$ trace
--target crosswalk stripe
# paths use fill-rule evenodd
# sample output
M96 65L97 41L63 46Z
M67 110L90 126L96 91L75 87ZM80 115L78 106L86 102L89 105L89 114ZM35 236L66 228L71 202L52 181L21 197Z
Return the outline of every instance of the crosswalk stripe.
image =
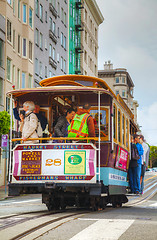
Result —
M112 219L101 219L92 224L71 238L70 240L82 240L80 239L87 240L116 240L133 224L134 220Z

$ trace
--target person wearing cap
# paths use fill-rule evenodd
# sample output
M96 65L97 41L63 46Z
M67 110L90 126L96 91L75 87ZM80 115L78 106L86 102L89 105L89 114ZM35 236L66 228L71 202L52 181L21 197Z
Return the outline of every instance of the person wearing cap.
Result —
M90 109L91 107L89 103L87 103L83 105L83 108L78 108L78 109L71 123L68 128L68 137L75 138L75 137L78 138L95 137L95 130L93 118L89 113L90 113Z
M150 150L148 145L146 143L144 139L144 136L142 135L140 135L140 144L141 144L143 148L142 163L141 178L141 192L139 193L143 194L144 184L144 178L146 169L148 166L149 158L149 154Z

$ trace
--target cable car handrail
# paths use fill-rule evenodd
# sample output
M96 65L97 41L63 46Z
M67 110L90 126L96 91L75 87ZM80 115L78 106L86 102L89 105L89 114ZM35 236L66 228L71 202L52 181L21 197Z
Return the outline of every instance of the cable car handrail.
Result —
M76 138L62 137L50 137L46 138L29 138L25 141L31 141L38 140L42 141L43 140L64 140L66 141L71 140L75 141L80 140L80 141L84 140L88 141L89 140L98 141L99 138L97 137L90 137L82 138L76 137L78 138L74 137ZM21 138L15 138L11 140L13 142L17 141L21 141L22 143L23 139Z

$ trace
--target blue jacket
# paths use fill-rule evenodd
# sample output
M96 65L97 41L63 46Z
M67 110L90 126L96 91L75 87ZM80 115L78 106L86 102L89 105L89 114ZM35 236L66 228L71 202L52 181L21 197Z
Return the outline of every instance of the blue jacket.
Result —
M143 148L141 144L137 143L136 144L140 158L137 162L138 164L142 164L142 157L144 150L143 152Z

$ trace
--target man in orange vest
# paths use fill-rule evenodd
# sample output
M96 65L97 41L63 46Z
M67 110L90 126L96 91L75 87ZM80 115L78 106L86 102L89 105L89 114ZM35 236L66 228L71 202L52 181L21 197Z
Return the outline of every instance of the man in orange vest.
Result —
M68 128L68 137L77 137L81 138L90 137L95 137L95 132L94 121L92 117L89 113L90 113L90 108L91 108L90 104L87 103L83 105L83 108L79 108L76 113L71 123Z

